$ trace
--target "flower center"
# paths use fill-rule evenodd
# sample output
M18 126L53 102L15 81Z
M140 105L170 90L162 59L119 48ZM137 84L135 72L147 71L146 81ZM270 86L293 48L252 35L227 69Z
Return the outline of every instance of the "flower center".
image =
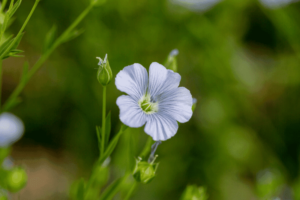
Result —
M144 112L144 113L148 114L152 114L157 112L158 110L158 102L151 101L151 96L149 94L145 94L138 102L138 103L140 107Z

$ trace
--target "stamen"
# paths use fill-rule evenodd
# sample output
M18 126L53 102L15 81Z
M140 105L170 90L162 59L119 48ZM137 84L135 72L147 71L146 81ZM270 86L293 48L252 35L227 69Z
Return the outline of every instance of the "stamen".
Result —
M158 102L151 101L151 98L149 94L145 94L139 101L138 103L141 109L147 114L152 114L158 111Z

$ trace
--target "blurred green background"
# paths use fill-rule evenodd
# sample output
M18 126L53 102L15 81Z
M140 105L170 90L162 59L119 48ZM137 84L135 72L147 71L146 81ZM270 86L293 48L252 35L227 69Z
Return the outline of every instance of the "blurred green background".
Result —
M203 6L187 8L174 0L108 0L104 5L94 8L79 26L85 31L81 36L61 46L30 81L21 95L22 102L11 111L24 121L26 129L24 137L14 145L13 158L28 168L29 184L21 193L21 199L68 199L68 188L72 181L82 176L87 178L98 155L97 140L95 126L101 123L102 88L96 80L97 64L96 56L103 57L107 53L114 76L124 67L137 62L148 68L152 61L163 63L171 50L177 48L179 52L178 59L178 71L182 77L181 85L189 89L198 102L192 119L187 123L181 125L176 136L161 144L157 150L159 165L156 178L148 185L139 185L132 198L142 200L162 199L179 199L187 185L194 184L207 187L209 199L216 200L237 200L279 197L284 200L291 199L300 199L299 163L300 159L300 23L300 4L296 3L274 8L266 7L256 0L223 0L205 11ZM40 57L47 32L56 24L59 34L76 18L90 2L86 0L67 1L55 0L42 0L25 30L25 34L19 48L25 51L25 58L10 58L4 61L3 100L7 99L19 81L23 63L27 61L32 65ZM130 165L129 161L138 156L145 144L147 136L141 129L127 129L112 157L110 179L118 178ZM119 110L116 104L116 98L122 94L112 82L108 87L107 109L112 112L112 130L115 134L120 127ZM15 34L23 23L35 0L25 0L16 14L16 20L9 30Z

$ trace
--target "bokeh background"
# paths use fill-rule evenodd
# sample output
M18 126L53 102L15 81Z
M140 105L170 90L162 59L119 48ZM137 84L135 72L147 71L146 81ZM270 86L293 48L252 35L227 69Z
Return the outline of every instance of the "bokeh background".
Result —
M108 0L104 5L94 8L79 26L84 32L81 36L60 46L46 63L30 81L21 95L22 103L10 111L22 119L26 128L24 137L13 146L12 157L15 163L25 166L29 177L28 184L20 193L21 199L68 199L69 189L72 182L81 177L89 178L93 164L98 156L97 140L95 126L101 124L102 89L96 79L97 63L96 56L103 57L107 53L114 76L125 66L135 63L139 63L148 68L152 61L163 63L171 50L177 48L179 52L178 58L178 70L182 77L181 85L189 89L198 102L192 119L187 123L181 124L177 135L160 145L157 152L160 163L155 180L146 185L139 185L131 198L135 200L179 199L187 185L195 184L206 187L210 200L236 200L259 199L266 196L271 199L276 197L283 200L300 199L300 182L299 178L300 144L300 4L294 1L266 0L259 1L253 0L194 1L190 0ZM56 24L59 34L77 17L88 4L87 0L66 1L56 0L42 0L25 30L25 34L19 48L25 51L23 58L10 58L4 61L3 100L7 99L19 81L24 61L34 64L43 51L46 33ZM120 177L130 166L131 160L138 156L148 138L141 128L128 130L122 136L117 148L111 158L110 180ZM120 127L119 112L116 102L117 97L122 94L112 82L108 87L107 109L112 113L112 137ZM25 0L16 14L16 18L10 29L11 33L17 33L35 0ZM118 195L115 199L122 199L122 195Z

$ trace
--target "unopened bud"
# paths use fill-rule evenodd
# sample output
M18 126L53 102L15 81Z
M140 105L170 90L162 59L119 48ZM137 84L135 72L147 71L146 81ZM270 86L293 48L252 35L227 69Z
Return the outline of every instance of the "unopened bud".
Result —
M19 167L17 167L8 172L6 179L7 189L12 192L16 192L20 190L26 185L27 181L27 175L24 169Z
M103 60L99 57L96 58L99 59L99 63L98 64L99 66L97 74L97 78L100 84L104 85L102 86L107 86L111 81L113 77L113 75L110 67L109 62L107 58L107 54L106 53L104 60Z
M133 176L137 182L140 182L145 184L150 182L155 176L158 165L158 163L154 163L155 159L150 163L146 162L147 161L142 161L140 157L139 159L136 160L136 165L133 174Z
M203 187L198 187L195 185L190 185L189 187L188 185L182 196L180 200L207 200L208 198L208 194L207 196L206 189Z
M197 99L195 98L192 99L193 102L192 107L192 111L194 111L196 107L197 101Z
M178 55L179 51L176 49L175 49L171 51L168 57L166 62L165 63L165 67L168 69L170 69L174 71L175 72L177 72L177 61L176 56Z

